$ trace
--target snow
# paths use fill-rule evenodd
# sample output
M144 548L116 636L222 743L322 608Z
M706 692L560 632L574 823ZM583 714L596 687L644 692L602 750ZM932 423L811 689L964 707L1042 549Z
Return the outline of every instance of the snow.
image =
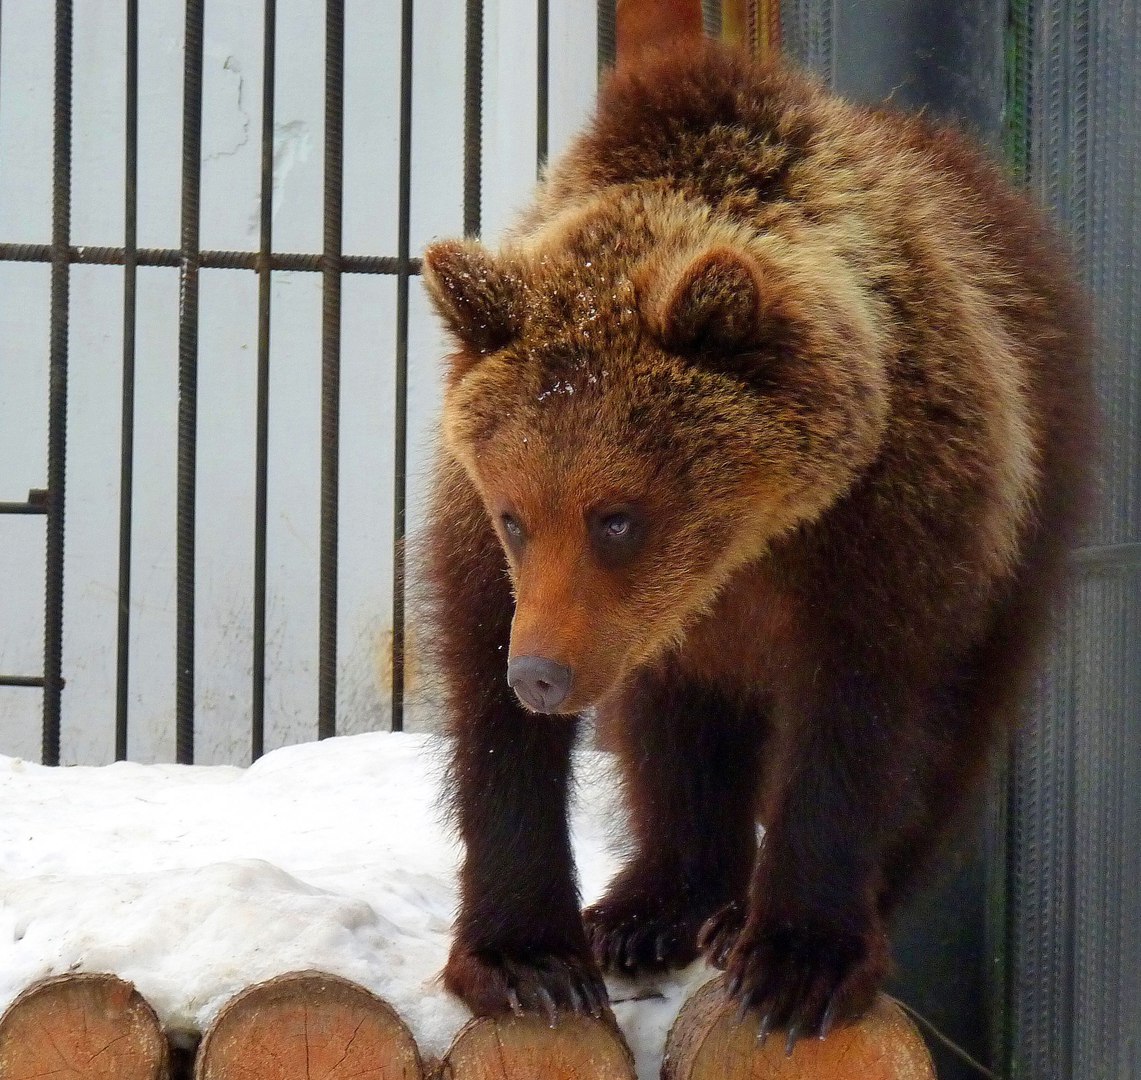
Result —
M189 1046L231 996L246 986L291 970L317 969L347 977L385 998L409 1024L424 1054L442 1055L468 1015L437 980L449 945L459 851L438 808L445 742L439 736L374 733L282 748L246 768L119 764L101 767L47 768L0 755L0 1011L28 984L45 976L73 971L111 971L133 982L153 1006L177 1043ZM639 1078L658 1077L666 1033L685 997L712 974L701 963L673 976L654 980L608 981L616 1015L635 1055ZM575 765L578 782L572 825L584 900L597 899L616 866L614 837L622 821L605 755L582 750Z

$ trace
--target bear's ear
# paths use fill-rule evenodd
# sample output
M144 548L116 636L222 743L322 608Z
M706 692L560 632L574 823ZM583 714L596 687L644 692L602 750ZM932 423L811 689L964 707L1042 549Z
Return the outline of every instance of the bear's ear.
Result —
M522 283L515 274L500 265L475 241L443 241L431 245L423 254L422 277L437 310L447 327L462 343L486 352L501 348L518 336L521 328L520 312Z
M683 353L703 352L738 353L755 348L773 337L783 319L781 290L770 274L748 253L726 246L718 246L679 260L664 271L656 291L658 301L651 313L653 328L667 349Z

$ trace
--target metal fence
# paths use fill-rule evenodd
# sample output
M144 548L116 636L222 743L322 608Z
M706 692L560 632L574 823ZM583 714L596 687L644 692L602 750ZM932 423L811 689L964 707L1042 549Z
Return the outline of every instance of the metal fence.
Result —
M277 0L264 3L260 217L258 250L204 250L199 246L205 0L187 0L185 9L180 245L168 248L138 247L139 3L129 0L126 7L125 226L122 247L74 246L70 234L72 126L73 2L58 0L55 6L52 227L50 244L0 243L0 261L40 262L51 266L50 352L47 483L19 502L0 502L0 515L41 515L46 519L44 653L43 672L0 673L0 686L43 691L42 761L52 765L60 761L67 452L69 278L73 265L122 266L124 287L119 515L119 551L115 758L127 757L129 702L137 268L160 266L179 268L178 372L176 680L174 685L177 762L194 762L195 698L196 505L199 271L212 268L245 269L258 275L257 406L251 754L254 759L264 751L266 660L266 511L272 274L280 270L320 274L322 284L319 664L317 734L323 738L336 733L341 287L343 274L390 275L396 282L393 572L392 729L403 728L405 655L405 563L409 281L419 268L409 249L412 118L413 0L397 2L400 51L398 231L395 253L347 256L342 249L345 0L330 0L325 4L323 249L319 255L274 249L273 170ZM480 232L483 3L467 0L465 18L463 225L469 235ZM538 0L536 158L540 167L548 153L549 3ZM601 48L613 48L613 4L600 5Z
M996 798L984 866L971 863L936 904L922 909L923 966L909 980L916 999L1004 1075L1032 1080L1137 1080L1141 1075L1141 790L1141 168L1141 13L1133 0L1029 0L911 3L901 0L784 0L785 45L846 94L870 100L885 98L958 116L1006 156L1013 173L1053 212L1069 235L1093 301L1097 327L1096 378L1104 415L1104 492L1100 516L1075 558L1075 583L1052 652L1016 742L1006 790Z

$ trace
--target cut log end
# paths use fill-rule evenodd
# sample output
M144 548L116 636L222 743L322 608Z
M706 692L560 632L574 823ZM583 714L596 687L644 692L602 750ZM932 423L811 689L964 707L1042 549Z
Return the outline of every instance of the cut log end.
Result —
M331 1080L422 1080L423 1072L418 1050L409 1030L390 1006L362 987L341 978L320 973L304 972L285 975L251 987L235 996L224 1007L202 1040L195 1071L195 1080L289 1080L302 1076L318 1076Z
M166 1080L169 1074L169 1047L155 1013L130 983L108 974L74 974L43 980L24 991L0 1018L0 1076L6 1080L28 1080L39 1077L66 1077L70 1080Z
M478 1018L468 1023L455 1039L441 1067L440 1080L534 1080L537 1076L547 1080L635 1080L632 1055L614 1027L602 1021L584 1017L562 1017L553 1028L539 1016L501 1018Z
M786 1052L786 1039L777 1031L759 1046L756 1040L757 1025L756 1016L737 1022L737 1005L727 999L721 978L709 982L692 996L681 1011L668 1037L662 1073L663 1080L843 1080L858 1076L863 1080L936 1080L931 1058L919 1032L896 1004L881 994L869 1013L856 1023L835 1029L825 1041L812 1038L798 1040L790 1057Z

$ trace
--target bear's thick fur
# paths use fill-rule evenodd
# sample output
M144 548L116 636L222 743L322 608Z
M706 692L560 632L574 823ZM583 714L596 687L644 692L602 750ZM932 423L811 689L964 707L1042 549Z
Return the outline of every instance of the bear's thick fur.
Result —
M852 107L801 75L711 43L652 58L610 77L592 124L543 180L532 206L495 253L471 241L439 242L425 253L425 282L456 344L448 366L442 444L426 550L435 646L446 683L454 749L451 782L466 858L447 985L477 1012L603 1008L602 968L628 972L688 964L702 949L764 1025L806 1036L865 1009L889 967L884 923L978 781L1014 716L1088 498L1094 420L1084 305L1044 219L967 138L918 118ZM580 713L592 708L623 768L633 852L604 899L580 914L566 818L570 756Z

